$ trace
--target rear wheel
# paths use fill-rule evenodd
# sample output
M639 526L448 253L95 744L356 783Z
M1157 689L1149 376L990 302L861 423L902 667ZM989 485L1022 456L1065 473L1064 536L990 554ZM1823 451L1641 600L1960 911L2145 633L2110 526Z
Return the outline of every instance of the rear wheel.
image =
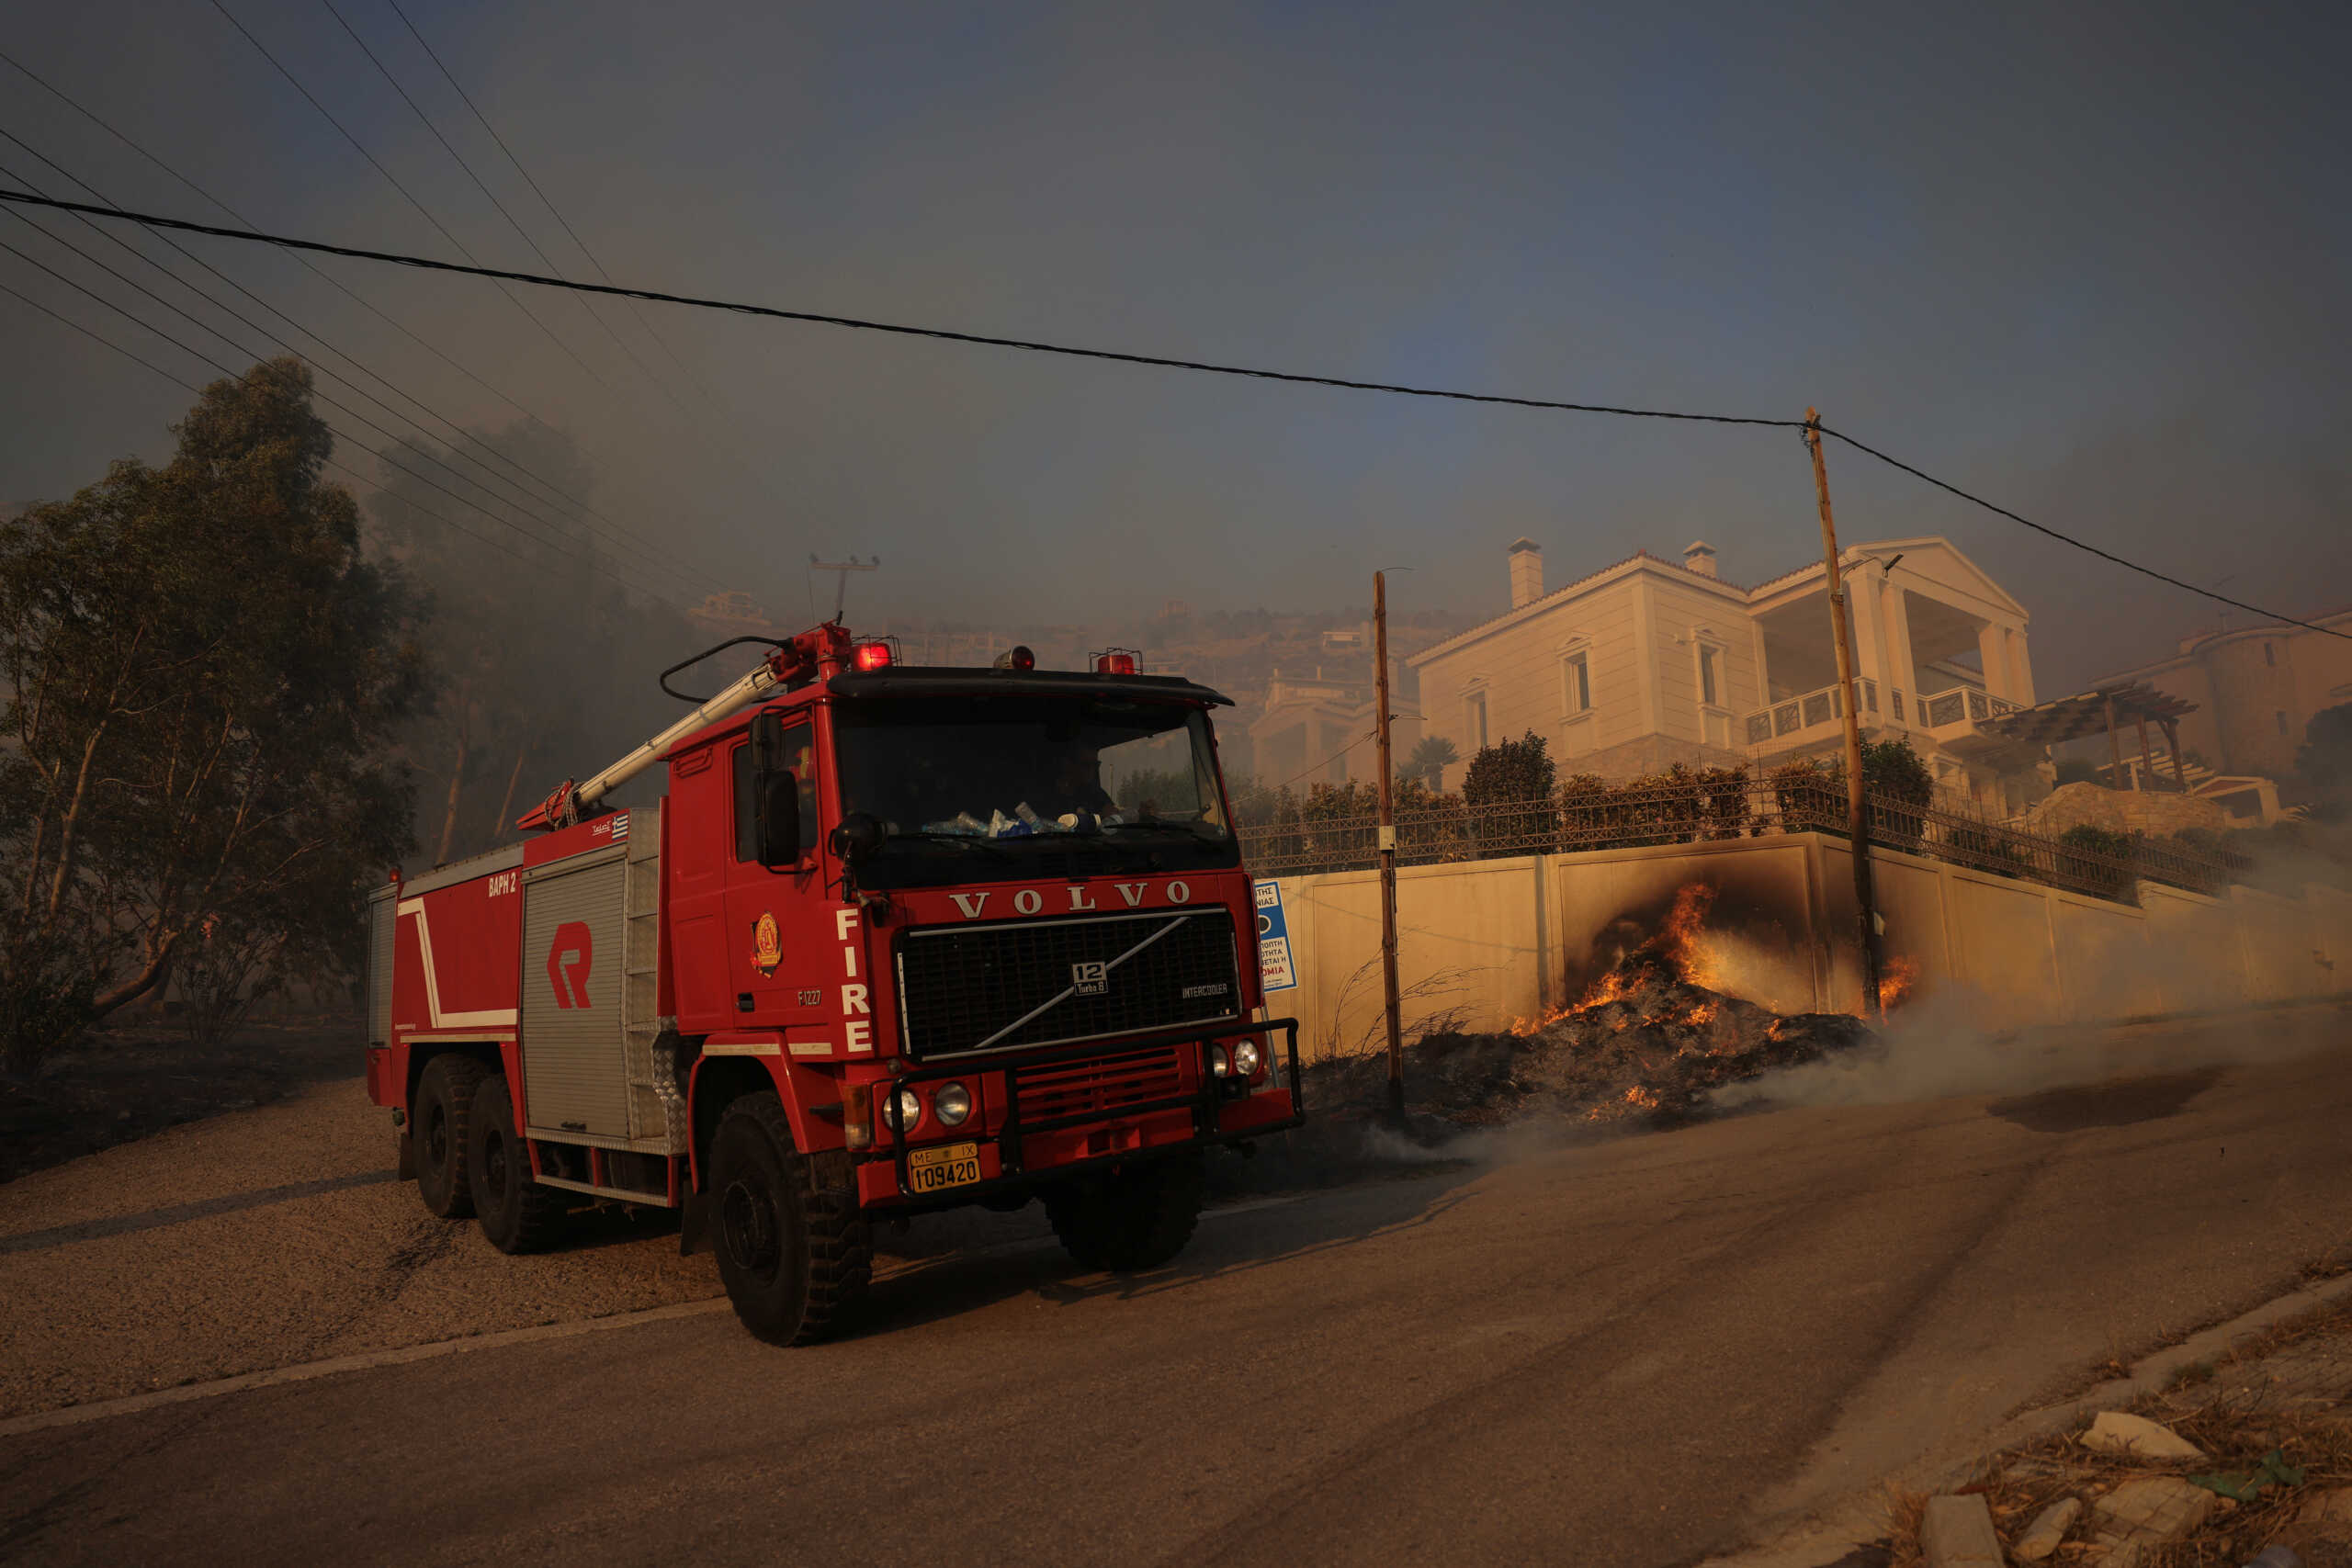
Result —
M713 1138L708 1183L711 1222L720 1274L739 1319L754 1336L775 1344L798 1345L822 1338L839 1325L861 1294L870 1274L870 1233L848 1192L818 1189L808 1163L794 1147L787 1119L775 1092L762 1091L739 1098L727 1107Z
M1055 1232L1070 1256L1085 1268L1130 1273L1158 1267L1172 1259L1189 1243L1202 1207L1204 1167L1195 1152L1136 1164L1106 1174L1083 1178L1047 1193L1046 1209Z
M474 1213L467 1169L468 1133L475 1093L489 1071L479 1061L461 1054L448 1053L435 1057L426 1065L419 1083L413 1117L413 1160L419 1195L429 1212L445 1218L462 1219Z
M518 1254L542 1249L560 1233L569 1206L557 1190L534 1180L527 1146L516 1132L507 1080L501 1074L484 1077L473 1099L468 1142L468 1179L483 1235L503 1253Z

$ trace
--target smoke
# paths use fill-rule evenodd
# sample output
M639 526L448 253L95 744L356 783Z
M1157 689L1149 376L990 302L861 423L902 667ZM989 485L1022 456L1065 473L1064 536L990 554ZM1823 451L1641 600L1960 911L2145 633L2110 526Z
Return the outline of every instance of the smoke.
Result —
M2324 1001L2299 1008L2123 1024L2054 1024L2015 1030L1987 1028L1969 997L1949 994L1905 1010L1891 1021L1879 1046L1772 1072L1715 1091L1708 1107L1720 1114L1806 1107L1904 1103L1983 1094L2018 1094L2119 1078L2293 1059L2341 1043L2346 1022L2347 1004Z

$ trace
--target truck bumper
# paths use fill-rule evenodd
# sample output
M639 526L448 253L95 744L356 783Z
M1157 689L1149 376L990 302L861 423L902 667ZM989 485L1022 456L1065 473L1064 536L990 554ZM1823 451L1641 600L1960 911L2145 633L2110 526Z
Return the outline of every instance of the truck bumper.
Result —
M1195 1052L1195 1092L1100 1111L1023 1121L1019 1114L1021 1072L1067 1065L1105 1049L1099 1042L985 1069L1004 1075L1006 1114L993 1139L977 1138L983 1179L929 1193L917 1193L910 1181L908 1160L913 1151L901 1131L888 1129L888 1144L859 1157L855 1179L861 1204L902 1213L957 1206L1115 1165L1220 1145L1229 1145L1303 1126L1295 1020L1284 1019L1238 1028L1116 1042L1117 1048L1178 1043ZM1266 1084L1256 1089L1213 1073L1211 1047L1254 1034L1271 1043L1278 1031L1283 1037L1284 1085ZM894 1082L910 1085L973 1076L978 1064L965 1061L910 1068Z

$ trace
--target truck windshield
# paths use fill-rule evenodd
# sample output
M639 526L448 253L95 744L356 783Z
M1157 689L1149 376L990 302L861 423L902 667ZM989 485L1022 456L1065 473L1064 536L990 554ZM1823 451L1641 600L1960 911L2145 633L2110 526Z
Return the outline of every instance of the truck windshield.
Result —
M950 700L887 698L836 705L833 711L842 812L868 814L881 822L888 838L860 880L879 886L1034 875L1071 856L1104 872L1231 864L1237 854L1217 783L1206 717L1183 705L1118 700L1008 696Z

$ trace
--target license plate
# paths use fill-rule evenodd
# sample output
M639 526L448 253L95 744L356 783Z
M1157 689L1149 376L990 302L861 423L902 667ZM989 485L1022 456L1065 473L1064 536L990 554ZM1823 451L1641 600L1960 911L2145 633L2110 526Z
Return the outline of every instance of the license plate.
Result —
M910 1185L914 1193L929 1193L981 1180L978 1144L968 1142L912 1151L908 1156Z

